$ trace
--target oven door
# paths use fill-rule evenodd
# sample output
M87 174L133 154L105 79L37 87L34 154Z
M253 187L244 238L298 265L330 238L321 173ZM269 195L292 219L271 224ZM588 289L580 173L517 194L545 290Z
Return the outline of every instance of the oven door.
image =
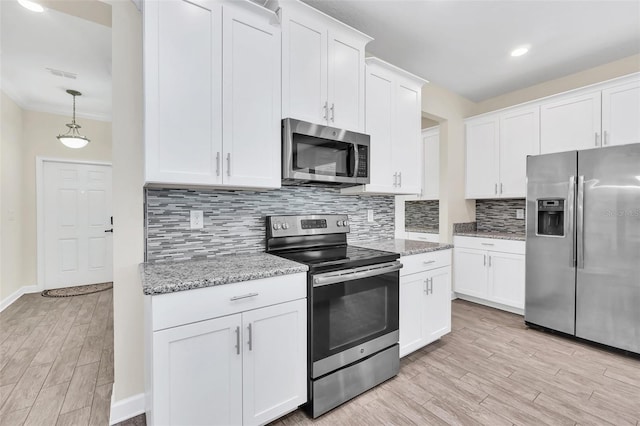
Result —
M312 306L311 323L311 347L309 352L312 356L311 378L317 378L358 360L369 356L398 342L399 304L399 270L403 265L398 261L315 275L311 275L312 291L311 302Z

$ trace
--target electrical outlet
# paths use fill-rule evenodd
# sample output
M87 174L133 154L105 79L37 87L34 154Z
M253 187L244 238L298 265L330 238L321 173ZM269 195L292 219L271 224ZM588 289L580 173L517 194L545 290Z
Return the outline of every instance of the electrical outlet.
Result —
M203 211L199 210L191 210L190 213L190 229L203 229Z
M525 213L524 209L516 209L516 219L525 219Z
M367 221L370 222L374 222L374 213L373 209L368 209L367 212Z

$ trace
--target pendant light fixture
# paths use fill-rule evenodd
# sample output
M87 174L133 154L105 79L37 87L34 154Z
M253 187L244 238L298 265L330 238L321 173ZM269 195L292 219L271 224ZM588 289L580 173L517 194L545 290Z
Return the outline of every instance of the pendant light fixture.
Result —
M80 92L73 90L66 90L67 93L73 96L73 111L72 122L66 125L69 129L67 133L58 135L57 139L66 146L70 148L82 148L87 145L90 141L87 137L80 135L79 130L82 127L76 123L75 116L75 106L76 102L75 100L76 96L81 96Z

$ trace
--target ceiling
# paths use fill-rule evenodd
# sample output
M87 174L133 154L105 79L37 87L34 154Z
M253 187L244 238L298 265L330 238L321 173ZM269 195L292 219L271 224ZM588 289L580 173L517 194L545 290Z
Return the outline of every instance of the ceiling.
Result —
M306 3L375 38L367 47L367 52L476 102L640 53L640 1L580 0L531 1L523 0L498 1L412 0L302 0ZM516 46L530 44L530 53L514 59L509 54Z
M111 27L49 8L42 13L34 13L22 7L14 0L0 0L1 14L1 74L2 90L24 109L71 116L72 97L66 93L67 88L79 91L83 94L76 99L77 117L111 121ZM47 68L53 69L76 75L75 79L52 74ZM66 2L64 6L69 6L72 2Z

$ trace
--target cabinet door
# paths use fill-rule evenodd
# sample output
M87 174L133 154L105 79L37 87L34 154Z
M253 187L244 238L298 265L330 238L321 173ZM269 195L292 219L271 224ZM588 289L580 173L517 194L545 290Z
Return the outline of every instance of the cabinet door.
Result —
M422 199L427 200L439 200L439 180L440 170L439 165L440 161L439 154L439 130L438 128L426 130L422 132L423 148L423 172Z
M243 425L253 425L264 424L296 408L307 401L307 299L301 299L243 313L243 342L244 348L243 371Z
M526 155L536 155L540 153L539 144L539 107L529 109L505 113L500 116L499 160L500 168L500 178L499 193L501 197L512 198L524 198L526 194Z
M154 332L153 337L153 404L155 425L238 425L242 423L242 359L241 348L238 344L241 330L241 315L237 314Z
M328 87L327 82L327 30L322 24L309 17L290 14L286 8L283 13L282 44L282 118L293 118L319 124L327 124L328 113L327 96Z
M560 100L541 106L540 119L540 149L543 154L593 148L601 145L600 133L601 123L601 95L598 91L583 95Z
M397 192L403 194L421 194L420 146L421 100L421 88L413 85L405 84L401 78L396 86L395 107L395 112L393 116L393 136L392 140L393 152L393 171L399 173Z
M454 292L463 294L480 298L486 298L488 293L487 278L487 251L462 248L454 248Z
M221 108L221 5L208 1L167 0L169 1L146 1L144 15L145 131L145 181L150 182L181 184L214 184L221 183L220 171L217 167L216 154L220 149L222 133Z
M364 132L365 104L364 95L365 81L364 45L346 31L331 29L328 33L328 93L329 119L328 124L333 127L360 132Z
M426 303L424 307L425 317L425 321L424 344L428 344L438 339L451 331L451 267L446 267L433 270L428 272L429 281L427 290Z
M489 117L466 122L466 183L465 188L466 198L470 199L493 198L498 198L498 157L497 153L498 143L498 121L497 117L493 116Z
M280 187L281 178L280 157L281 132L280 119L280 28L269 23L269 17L264 17L230 5L225 5L223 13L223 128L224 142L223 179L225 184L233 186L276 188Z
M366 133L370 135L370 186L376 191L394 192L394 182L391 158L393 154L392 145L392 119L394 84L392 77L389 73L376 67L367 67L367 76L366 117Z
M602 119L603 145L619 145L633 143L640 143L640 81L636 81L631 83L614 87L602 91Z
M399 302L399 334L400 356L402 357L424 346L425 325L426 315L425 308L428 274L423 272L400 277Z
M489 282L489 300L524 310L525 270L525 255L493 252L489 252L488 256Z

